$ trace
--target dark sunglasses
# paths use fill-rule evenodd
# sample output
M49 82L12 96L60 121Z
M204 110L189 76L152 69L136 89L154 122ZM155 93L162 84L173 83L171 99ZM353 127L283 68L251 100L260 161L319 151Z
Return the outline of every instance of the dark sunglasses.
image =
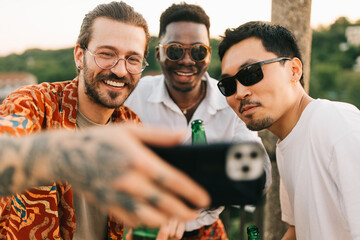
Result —
M255 84L262 80L264 76L263 74L262 67L265 64L282 61L291 60L290 58L286 57L280 57L259 62L248 65L240 69L235 75L230 77L226 77L220 80L217 85L220 91L223 95L227 97L233 95L236 91L237 87L236 84L236 80L237 80L244 86L250 86Z
M159 46L164 48L165 54L167 58L168 59L172 61L177 61L181 60L184 56L185 55L185 51L190 50L190 56L193 61L198 62L203 61L208 55L211 51L211 47L207 46L208 45L201 44L185 45L178 43L172 43L165 45L159 44Z

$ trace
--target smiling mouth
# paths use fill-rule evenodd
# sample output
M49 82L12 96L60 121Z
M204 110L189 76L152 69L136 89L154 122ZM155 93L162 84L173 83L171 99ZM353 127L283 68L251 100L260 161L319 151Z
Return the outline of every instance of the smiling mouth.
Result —
M113 81L109 80L104 80L103 82L108 85L114 87L119 87L117 88L124 87L126 84L123 82Z
M196 72L185 72L175 71L176 74L180 76L191 76L196 74Z

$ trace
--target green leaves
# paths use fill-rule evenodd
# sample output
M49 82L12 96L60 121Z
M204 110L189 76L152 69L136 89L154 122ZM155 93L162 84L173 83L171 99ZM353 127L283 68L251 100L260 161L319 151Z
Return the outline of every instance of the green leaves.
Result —
M345 32L348 26L360 25L360 21L355 24L350 23L345 17L341 17L328 27L324 27L314 30L312 44L310 82L310 95L315 98L325 98L338 101L345 101L353 104L360 108L360 98L357 96L360 91L360 72L355 72L353 68L356 62L357 57L360 56L360 46L352 46L347 43Z

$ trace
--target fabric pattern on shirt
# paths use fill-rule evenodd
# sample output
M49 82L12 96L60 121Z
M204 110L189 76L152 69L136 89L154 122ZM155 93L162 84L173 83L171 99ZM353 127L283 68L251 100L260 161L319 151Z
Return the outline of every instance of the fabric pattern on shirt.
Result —
M75 229L76 219L73 206L73 194L70 184L65 183L53 183L53 185L37 187L12 196L0 198L0 239L72 239ZM78 100L78 78L71 81L53 83L43 83L38 85L22 87L12 93L5 99L0 107L0 134L20 136L19 135L29 134L46 129L55 129L62 128L74 130L76 126L76 119ZM112 116L112 121L117 122L130 121L141 124L140 120L137 115L128 108L124 106L115 110ZM122 225L110 217L108 224L108 239L121 239L123 233Z

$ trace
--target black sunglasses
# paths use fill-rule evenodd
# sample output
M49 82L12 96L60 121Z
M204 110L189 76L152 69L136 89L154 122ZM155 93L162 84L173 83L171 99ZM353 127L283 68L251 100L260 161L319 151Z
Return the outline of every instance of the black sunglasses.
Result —
M291 60L290 58L286 57L280 57L259 62L248 65L240 69L235 75L230 77L226 77L220 80L217 85L220 91L223 95L227 97L233 95L236 91L237 86L236 85L236 80L238 80L242 85L246 86L250 86L255 84L262 80L264 76L263 74L262 67L265 64L282 61Z
M173 61L177 61L181 60L184 56L185 55L185 51L190 50L190 56L193 61L199 62L204 60L208 55L211 51L211 47L207 46L208 45L201 44L185 45L178 43L172 43L165 45L159 44L159 46L164 48L166 57L170 60Z

